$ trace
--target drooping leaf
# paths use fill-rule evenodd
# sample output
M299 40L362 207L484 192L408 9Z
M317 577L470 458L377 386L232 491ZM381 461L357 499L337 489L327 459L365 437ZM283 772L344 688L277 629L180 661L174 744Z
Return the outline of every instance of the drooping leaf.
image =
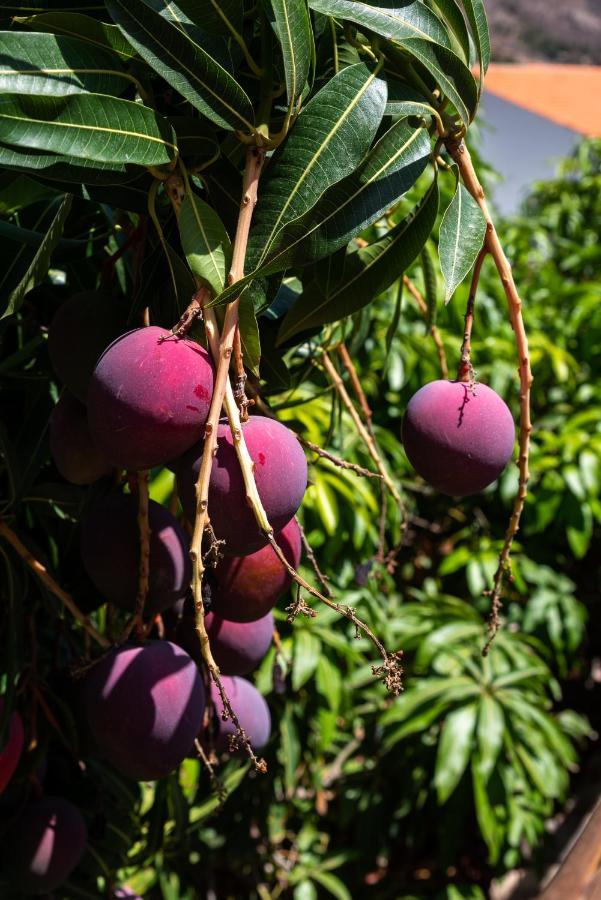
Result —
M17 312L20 308L26 293L43 280L48 271L52 254L61 237L65 223L71 207L72 199L71 195L66 195L63 200L47 232L24 276L9 297L7 306L0 318L4 318Z
M150 66L197 109L222 128L253 130L253 110L250 100L242 88L227 71L200 46L174 24L140 0L106 0L111 16L127 39Z
M47 12L37 15L25 17L18 17L14 20L22 27L33 30L74 37L101 48L112 50L125 60L135 56L136 52L122 35L117 26L104 23L78 12L63 12Z
M288 104L290 108L295 106L302 92L309 74L313 52L313 35L306 0L270 0L275 19L276 30L283 55Z
M463 56L463 61L469 64L470 56L470 48L469 33L462 13L457 0L431 0L439 13L449 26L450 36L454 46L452 47L458 54Z
M474 742L474 732L478 707L476 703L471 703L455 710L448 715L443 725L438 747L434 778L439 804L444 804L456 788L467 767Z
M244 6L239 0L179 0L178 4L182 11L196 24L211 34L230 36L234 30L240 35L242 31Z
M412 127L405 121L398 121L383 135L356 171L326 192L313 209L284 228L261 264L242 281L243 286L262 274L280 271L294 264L304 264L315 261L345 246L356 234L374 221L413 185L426 166L432 149L425 129ZM219 303L226 302L235 293L229 288L219 299Z
M92 48L84 42L74 38L44 33L25 33L17 31L0 32L0 90L8 93L59 96L75 93L90 92L106 94L120 94L132 82L131 78L124 70L114 54L98 48Z
M217 212L196 194L188 190L184 199L179 220L179 227L182 246L189 265L196 278L207 285L216 294L223 290L231 257L230 242L227 232Z
M455 290L472 268L482 247L486 230L486 222L480 207L463 185L458 183L455 194L444 215L440 226L439 247L440 266L445 280L445 303L448 303Z
M468 18L478 53L480 72L479 86L482 91L483 77L487 70L490 60L490 41L487 17L483 0L461 0L464 9Z
M292 689L296 692L313 676L322 650L322 645L318 638L312 634L311 630L306 628L299 628L295 635L294 646L294 653L292 669Z
M353 171L370 146L383 114L386 100L386 84L362 63L344 69L321 89L303 109L280 153L274 157L264 178L248 248L247 263L249 268L256 269L265 258L276 236L287 223L301 216L314 206L327 189Z
M434 110L429 101L414 88L390 76L387 80L388 92L385 114L397 118L411 116L430 117L434 115Z
M414 0L395 6L384 4L370 4L356 0L309 0L310 7L315 11L349 21L390 40L402 43L407 39L417 38L434 42L450 50L451 45L448 34L443 24L431 10L420 0Z
M494 865L498 860L502 846L504 834L504 829L496 814L489 798L486 784L481 774L477 757L474 757L471 765L475 809L479 827L488 848L490 856L490 862Z
M171 0L144 0L144 3L176 27L195 44L199 46L212 58L231 74L233 74L233 67L230 43L224 36L212 33L201 27L202 21L196 0L190 0L185 12L181 3L176 4ZM194 10L195 18L189 17L188 12Z
M99 162L156 166L168 163L176 157L175 134L168 122L153 110L134 102L97 94L73 94L63 98L5 94L0 96L0 124L3 139L6 143Z
M418 255L430 234L435 221L438 208L438 189L435 181L419 206L381 239L366 247L347 255L343 275L333 291L325 295L321 285L314 281L307 286L282 323L278 338L279 343L304 330L338 320L355 312L368 304L370 300L391 285L405 270Z
M505 723L502 706L490 695L484 694L479 704L478 713L477 734L479 751L478 760L479 771L485 783L489 780L493 770L502 746Z
M261 345L258 325L252 300L250 297L242 297L239 307L239 326L241 345L245 366L255 375L259 378L259 366L261 358Z
M422 66L435 77L443 92L453 104L465 125L469 125L473 118L477 108L479 95L477 84L468 66L452 51L442 46L424 40L414 39L403 42L402 49L411 53Z

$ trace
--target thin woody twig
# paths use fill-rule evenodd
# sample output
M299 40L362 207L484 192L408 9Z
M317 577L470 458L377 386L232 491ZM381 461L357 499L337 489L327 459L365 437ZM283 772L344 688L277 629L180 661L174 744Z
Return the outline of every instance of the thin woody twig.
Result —
M106 649L110 648L110 642L95 627L78 607L72 597L60 587L41 562L37 560L23 544L15 533L4 522L0 522L0 533L52 594L57 597L74 618L81 624L84 629L102 648Z
M448 363L444 346L438 327L432 323L429 327L430 334L434 342L439 360L442 378L447 379L449 375ZM428 322L429 316L427 303L414 283L408 276L404 275L403 282L413 297L424 319Z
M249 400L246 394L245 388L247 377L244 367L243 355L241 341L239 323L238 323L235 330L233 346L234 373L234 396L240 412L240 417L242 422L248 421L248 408L254 404L254 400Z
M210 784L218 799L221 807L227 798L228 794L223 783L217 776L213 765L206 754L199 740L195 738L194 745L199 758L207 770L209 777Z
M349 375L354 390L365 419L366 425L373 439L374 438L372 421L373 417L373 413L370 407L363 389L354 364L349 354L345 343L341 342L336 348L343 364Z
M358 465L347 461L330 453L316 444L296 434L297 438L302 445L316 453L319 457L324 458L338 467L349 470L360 476L370 478L382 479L382 474L374 472Z
M318 580L326 596L331 596L331 589L330 589L327 576L321 571L312 548L306 536L304 529L298 519L298 517L295 517L301 536L301 542L306 556L312 566Z
M511 267L505 255L486 203L484 191L475 172L469 151L463 140L447 139L446 144L449 153L458 166L464 184L483 212L487 225L485 244L494 261L506 295L511 324L514 331L519 363L520 391L520 402L519 469L519 481L518 490L502 548L490 595L491 601L491 611L489 619L489 636L482 653L487 656L500 624L499 617L504 579L509 569L512 544L518 530L526 496L529 477L529 446L532 427L530 413L530 393L533 379L530 364L528 341L522 314L522 302L513 278Z
M404 506L402 498L396 486L392 480L383 462L374 440L358 414L353 404L340 375L334 366L327 352L323 351L320 360L345 407L351 416L359 434L365 443L369 453L388 489L401 509L404 513Z

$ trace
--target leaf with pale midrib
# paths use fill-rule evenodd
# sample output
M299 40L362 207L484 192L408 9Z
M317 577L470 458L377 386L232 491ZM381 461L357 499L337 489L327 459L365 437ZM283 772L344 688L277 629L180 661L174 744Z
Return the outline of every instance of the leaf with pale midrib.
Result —
M42 242L24 276L12 292L5 310L0 318L4 318L17 312L20 308L27 292L37 284L41 282L48 272L52 253L61 237L66 220L71 208L72 199L71 195L66 195L63 200Z
M287 223L301 216L314 206L327 189L353 171L369 148L383 115L386 99L386 84L362 63L344 69L324 86L302 110L282 149L274 158L265 174L255 213L255 223L250 236L247 255L247 266L253 270L264 260L274 239Z
M372 299L391 285L417 257L429 236L435 221L438 208L438 185L434 182L416 209L382 238L369 246L348 254L345 261L343 277L337 282L333 291L326 295L319 283L313 282L307 286L282 323L278 337L278 343L282 343L295 334L317 326L337 321L357 311L368 304Z
M389 6L385 3L375 4L364 3L359 0L309 0L310 7L315 11L352 22L388 39L401 43L406 39L417 38L432 41L450 49L451 45L447 32L443 24L433 12L423 3L418 0L399 6Z
M480 92L482 89L483 77L487 70L490 60L490 42L488 24L485 7L482 0L462 0L462 4L468 18L477 50L480 68Z
M441 270L445 280L445 303L448 303L455 290L472 268L482 247L486 230L486 222L481 209L464 186L459 183L456 192L443 217L440 228L439 245L439 253Z
M238 284L237 290L261 274L279 271L292 265L314 261L346 245L352 237L375 220L413 185L426 166L431 152L430 141L425 129L412 127L405 121L399 120L381 137L358 170L326 192L316 206L304 216L284 229L264 263ZM226 302L235 292L228 288L218 299L219 303Z
M275 19L276 29L282 52L287 92L287 96L289 107L295 105L301 94L308 77L313 53L313 35L307 7L305 0L270 0Z
M142 59L197 109L222 128L252 131L254 118L252 104L243 89L228 72L176 25L149 7L141 0L106 0L106 4L113 19L130 43L136 48Z
M64 96L68 94L87 92L110 94L119 94L132 84L131 78L123 69L115 55L74 38L44 33L9 31L0 33L0 91L27 94Z
M8 144L48 151L58 154L110 163L127 163L156 166L168 163L176 156L175 136L169 123L153 110L134 102L97 94L74 94L62 98L4 94L0 98L0 127L3 139Z
M221 292L225 284L227 271L230 261L230 242L225 228L217 212L193 192L188 191L183 202L179 219L179 227L182 246L189 265L195 276L207 284L215 294Z
M19 26L36 31L41 31L75 37L97 47L113 50L121 59L128 59L136 55L136 50L132 48L116 26L100 22L86 15L76 12L49 12L37 15L15 19Z

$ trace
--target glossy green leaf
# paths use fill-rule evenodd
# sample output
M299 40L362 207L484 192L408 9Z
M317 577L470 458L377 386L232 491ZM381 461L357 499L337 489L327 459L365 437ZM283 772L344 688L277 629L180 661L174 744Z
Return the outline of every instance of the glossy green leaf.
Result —
M35 151L29 148L11 147L0 144L0 164L3 168L36 173L50 179L57 180L72 181L79 183L88 181L96 183L117 183L133 179L139 175L140 169L132 167L128 169L124 164L112 163L103 163L49 152Z
M272 160L263 180L247 254L247 267L258 270L277 235L287 223L301 216L314 206L328 188L353 172L369 148L383 115L386 99L386 84L362 63L344 69L321 89L302 110L283 148Z
M233 31L242 34L244 5L240 0L179 0L178 5L183 12L188 16L190 20L209 33L226 36L230 36Z
M473 118L478 104L478 89L477 84L469 68L456 54L444 47L427 41L416 39L404 41L402 48L412 54L431 74L437 81L443 92L453 104L465 125L469 125Z
M483 694L478 709L477 735L479 751L479 771L485 783L489 780L495 765L502 746L505 722L502 706L489 694Z
M294 646L294 653L292 671L292 687L293 691L299 690L314 674L320 655L322 648L320 640L312 634L310 630L306 628L299 628L295 635Z
M71 195L66 195L63 200L45 236L24 276L9 297L7 306L0 318L4 318L17 312L20 308L27 292L44 279L48 271L52 254L62 235L65 223L71 208L72 199Z
M433 107L427 99L414 88L389 76L387 81L388 93L385 114L397 118L409 116L418 116L428 118L432 117L434 113Z
M464 9L469 22L474 40L478 53L480 72L480 91L482 88L483 77L487 70L490 60L490 41L489 32L484 0L461 0Z
M451 41L453 42L453 49L463 58L464 62L469 64L470 56L470 45L469 34L463 14L458 4L458 0L432 0L435 8L449 27Z
M259 368L261 357L261 343L258 325L253 303L251 298L243 297L240 302L239 309L239 327L242 351L245 366L255 375L259 378Z
M17 18L16 22L22 27L33 30L74 37L93 45L113 51L118 54L120 58L126 60L136 55L136 51L123 36L116 25L106 24L80 12L47 12L33 16Z
M444 215L440 226L439 247L440 266L445 280L445 304L448 303L455 290L472 268L479 253L482 248L486 231L486 221L479 206L462 184L458 183L455 194Z
M378 218L413 185L426 166L431 150L428 134L424 129L411 126L405 121L398 121L384 134L354 173L327 191L312 210L283 229L263 263L243 279L242 284L247 284L259 275L280 271L292 265L313 262L346 246L355 235ZM219 300L221 304L234 295L233 289L228 289Z
M313 35L306 0L270 0L275 20L276 31L281 48L284 66L288 103L289 107L294 107L299 99L308 77L314 51L313 44Z
M439 804L445 803L457 787L468 765L474 742L474 732L478 706L475 702L456 710L448 715L443 725L438 747L434 778Z
M151 109L137 103L101 95L75 94L62 98L4 94L0 96L0 124L3 140L7 143L69 156L109 163L132 163L149 166L169 163L176 155L175 136L168 122Z
M421 39L435 42L449 50L451 46L448 34L442 22L421 0L414 0L395 6L390 6L364 3L359 0L309 0L310 7L318 12L352 22L383 37L402 43L407 39Z
M317 882L332 896L340 900L352 900L352 895L341 880L341 879L329 872L318 869L311 869L311 877Z
M45 33L25 33L17 31L0 32L0 91L18 94L29 94L62 96L74 93L89 92L105 94L119 94L133 82L113 53L97 48L93 48L83 41L74 38Z
M438 208L438 191L435 181L419 206L381 239L366 247L347 255L343 275L334 290L325 295L322 285L314 282L307 286L282 323L278 338L280 343L301 331L341 319L359 310L393 283L419 254L434 225Z
M495 864L498 860L501 851L503 839L503 828L496 815L488 795L486 784L482 776L477 756L474 756L471 767L475 809L479 827L489 851L491 864Z
M174 24L140 0L107 0L107 6L114 20L130 43L134 46L142 58L168 83L209 119L224 128L253 131L253 111L251 103L245 92L226 70L202 48Z
M297 769L300 761L301 747L297 729L294 720L291 707L287 706L280 720L280 739L279 756L284 769L284 781L288 795L291 795L294 790L297 779Z
M206 285L216 294L223 290L225 284L231 257L230 241L225 228L217 212L196 194L192 191L187 191L183 202L179 222L180 236L183 250L191 270L197 279Z

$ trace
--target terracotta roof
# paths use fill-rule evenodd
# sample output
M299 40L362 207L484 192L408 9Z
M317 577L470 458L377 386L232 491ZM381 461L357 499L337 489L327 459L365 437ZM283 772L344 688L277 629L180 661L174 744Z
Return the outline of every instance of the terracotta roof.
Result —
M542 116L558 124L588 136L601 137L601 66L530 63L526 64L492 64L485 77L485 90L524 109Z

